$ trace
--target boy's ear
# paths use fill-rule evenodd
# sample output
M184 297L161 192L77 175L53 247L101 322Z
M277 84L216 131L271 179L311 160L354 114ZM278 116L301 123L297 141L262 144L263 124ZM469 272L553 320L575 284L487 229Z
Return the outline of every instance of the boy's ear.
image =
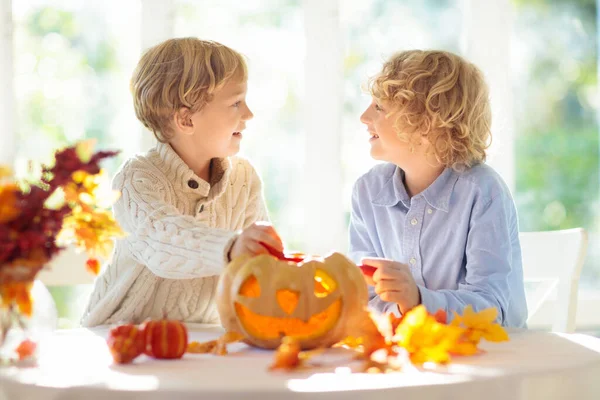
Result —
M189 108L185 107L182 107L174 113L173 118L173 123L176 129L177 130L184 134L189 135L193 134L194 131L194 127L192 119L192 114Z

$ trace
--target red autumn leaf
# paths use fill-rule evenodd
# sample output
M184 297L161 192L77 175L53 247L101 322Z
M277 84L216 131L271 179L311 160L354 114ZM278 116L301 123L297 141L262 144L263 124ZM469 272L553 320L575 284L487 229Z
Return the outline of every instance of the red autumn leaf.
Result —
M434 314L434 317L438 323L447 324L447 314L445 310L441 309L440 309Z
M94 275L98 275L98 274L100 270L100 264L98 260L94 258L91 258L86 261L86 269L91 273Z

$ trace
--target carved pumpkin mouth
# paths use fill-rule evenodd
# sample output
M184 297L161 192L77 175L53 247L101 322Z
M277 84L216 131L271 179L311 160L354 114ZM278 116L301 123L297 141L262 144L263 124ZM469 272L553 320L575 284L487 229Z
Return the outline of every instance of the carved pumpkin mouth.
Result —
M238 302L234 303L236 313L240 322L248 334L261 339L278 339L284 336L290 336L302 340L306 340L322 336L333 328L339 320L342 308L342 301L340 297L321 311L311 315L307 321L295 317L284 318L262 315L253 311L248 307ZM286 313L291 315L294 311L302 294L288 289L280 289L275 292L276 300L280 308ZM326 273L318 270L315 275L314 296L318 298L325 298L336 289L336 284ZM259 297L261 289L257 279L253 276L249 276L239 288L239 294L246 297Z

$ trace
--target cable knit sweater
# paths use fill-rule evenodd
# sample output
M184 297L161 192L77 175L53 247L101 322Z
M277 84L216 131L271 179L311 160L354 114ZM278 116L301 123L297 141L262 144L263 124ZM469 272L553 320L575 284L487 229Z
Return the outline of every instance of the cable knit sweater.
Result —
M134 157L123 165L113 179L113 188L121 192L121 197L113 206L114 216L128 236L117 241L111 260L98 277L88 305L81 322L83 326L129 322L138 323L147 318L160 318L164 316L189 322L218 323L219 319L215 304L216 284L226 262L227 253L238 231L260 220L267 220L268 216L263 197L261 180L248 161L237 157L213 160L211 168L211 183L202 180L190 169L168 144L160 143L146 154Z

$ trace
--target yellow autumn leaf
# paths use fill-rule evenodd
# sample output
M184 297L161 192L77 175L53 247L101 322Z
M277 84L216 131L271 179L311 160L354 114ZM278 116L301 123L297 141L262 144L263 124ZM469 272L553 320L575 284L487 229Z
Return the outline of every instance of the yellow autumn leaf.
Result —
M86 163L90 161L93 154L93 150L96 143L96 139L89 139L87 140L79 141L76 145L75 151L79 159L84 163Z
M4 165L0 165L0 179L8 178L13 176L13 173L12 169L8 166Z
M476 343L469 341L465 340L463 341L459 341L453 345L449 352L460 355L472 355L476 354L479 350Z
M439 323L433 315L429 314L424 306L421 305L414 308L405 314L397 327L393 339L397 344L408 352L411 362L416 365L420 365L426 362L445 363L449 361L451 352L458 342L464 333L464 329L460 327Z
M455 317L451 324L454 326L460 326L466 329L465 338L469 341L476 344L483 338L489 341L496 342L505 341L509 340L508 334L501 325L495 322L498 312L495 307L488 308L477 312L474 311L471 305L465 307L462 317L455 313Z

